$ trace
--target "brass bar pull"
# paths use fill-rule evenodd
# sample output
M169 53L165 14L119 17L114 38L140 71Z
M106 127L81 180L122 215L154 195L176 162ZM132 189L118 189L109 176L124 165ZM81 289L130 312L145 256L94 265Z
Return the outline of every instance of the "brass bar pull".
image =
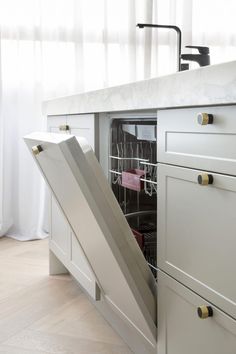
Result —
M202 185L206 185L213 184L213 180L214 180L212 175L211 174L203 173L199 175L198 176L198 184Z
M37 145L32 147L32 151L35 156L39 154L39 153L43 151L43 149L41 145Z
M212 114L204 113L198 113L197 118L198 123L201 125L213 124L213 116Z
M197 310L198 315L201 319L205 319L213 316L213 310L211 306L206 306L205 305L198 307Z
M70 130L70 129L69 125L65 124L66 125L60 125L59 128L60 131L66 131Z

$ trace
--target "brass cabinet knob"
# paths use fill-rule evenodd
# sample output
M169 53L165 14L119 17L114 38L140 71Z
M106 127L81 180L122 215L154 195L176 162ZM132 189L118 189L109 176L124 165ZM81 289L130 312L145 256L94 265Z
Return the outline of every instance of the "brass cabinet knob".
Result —
M199 306L197 309L198 316L202 319L206 319L206 318L214 316L213 315L213 310L211 306L207 306L203 305L204 306Z
M201 125L213 124L213 116L212 114L204 113L198 113L197 118L198 123Z
M60 131L66 131L70 130L70 129L69 125L65 124L67 125L60 125L59 128Z
M43 149L41 145L37 145L32 147L32 151L34 155L38 155L39 153L43 151Z
M198 176L198 184L202 185L206 185L213 184L213 176L211 174L203 173L199 175Z

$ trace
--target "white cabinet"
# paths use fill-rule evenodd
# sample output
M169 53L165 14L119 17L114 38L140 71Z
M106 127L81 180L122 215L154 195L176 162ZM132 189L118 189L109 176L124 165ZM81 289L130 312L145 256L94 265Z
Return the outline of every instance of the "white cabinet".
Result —
M47 129L49 132L56 133L66 133L67 131L65 128L67 124L67 116L63 115L59 115L61 116L49 116L47 122Z
M234 280L236 265L235 251L236 247L236 239L235 235L236 225L235 209L236 203L236 177L227 175L218 174L210 172L159 164L158 169L158 209L159 213L158 232L158 267L214 303L236 319L236 288ZM199 184L198 178L206 175L211 176L213 184L203 185Z
M31 136L27 143L30 149L35 144L42 144L43 152L34 157L48 180L67 221L63 219L56 204L52 204L51 213L51 249L94 299L103 299L97 303L105 304L121 321L122 327L130 329L148 345L152 354L155 350L157 325L158 323L158 354L236 354L236 291L234 271L236 267L234 252L236 245L235 233L236 177L236 106L231 106L220 107L199 107L162 110L158 112L157 140L158 180L158 228L157 232L158 258L158 319L156 323L156 285L144 258L133 237L126 221L120 210L108 184L104 182L104 176L90 148L81 140L67 140L68 136L53 139L49 136ZM96 153L95 125L96 120L93 114L83 115L48 117L48 130L52 132L62 132L85 137ZM209 307L213 310L213 317L202 319L198 318L197 309L202 306Z
M158 354L235 354L236 350L236 321L231 318L210 303L159 270L158 275L159 292L158 293L158 321L159 325L158 346ZM208 307L208 313L213 317L200 318L198 314L198 308L202 309L202 305L204 310Z
M236 106L227 106L223 107L206 107L188 108L158 111L158 162L167 163L182 166L204 169L220 173L231 174L236 174ZM208 121L202 121L202 115L212 115L212 121L208 124L204 124Z
M90 295L95 300L99 299L100 295L100 291L95 279L94 275L79 244L74 242L74 235L66 219L53 196L50 196L50 248L71 273L73 274L80 284ZM94 150L95 146L95 114L85 114L87 115L49 116L48 119L48 131L53 133L68 134L85 137Z
M70 134L77 136L86 138L87 141L94 151L95 151L96 137L95 126L98 121L98 119L96 123L96 119L94 114L88 114L84 115L71 115L67 116L67 123L69 130Z
M157 260L159 269L158 280L158 354L234 354L236 350L236 286L234 281L236 265L235 256L236 240L235 236L236 224L235 212L236 196L236 106L230 106L220 107L198 107L158 111L158 253ZM202 306L210 306L213 310L213 317L201 320L197 315L197 307Z

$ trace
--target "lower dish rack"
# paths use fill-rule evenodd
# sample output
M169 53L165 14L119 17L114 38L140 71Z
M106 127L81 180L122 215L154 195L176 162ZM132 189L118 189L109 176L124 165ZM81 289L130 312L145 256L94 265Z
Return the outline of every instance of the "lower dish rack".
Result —
M130 226L134 236L141 249L150 268L152 272L155 277L157 276L157 247L156 216L156 212L152 211L146 211L142 212L138 212L125 215Z

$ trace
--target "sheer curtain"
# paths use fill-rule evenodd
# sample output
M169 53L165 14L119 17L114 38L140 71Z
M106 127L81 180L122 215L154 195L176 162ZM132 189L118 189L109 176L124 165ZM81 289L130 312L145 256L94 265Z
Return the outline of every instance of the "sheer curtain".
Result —
M211 65L236 59L236 33L234 15L236 12L236 0L153 0L153 12L152 17L154 23L175 24L181 28L182 32L182 53L191 53L191 50L183 47L186 45L200 45L210 47ZM153 30L152 39L152 46L151 75L161 76L176 71L176 35L174 31L166 30ZM190 68L196 68L199 66L195 63L191 63ZM158 42L158 46L154 45Z
M136 29L136 22L142 22L180 25L183 32L183 44L207 45L211 47L212 63L234 59L236 55L235 45L236 37L233 23L236 4L234 0L221 1L204 0L0 0L0 147L0 235L7 235L23 240L45 237L46 235L42 228L44 188L40 175L22 141L22 136L33 131L46 129L45 120L41 113L41 102L46 98L66 95L105 87L166 74L176 71L176 34L165 30Z
M149 65L145 56L145 40L149 38L150 34L143 34L141 38L136 37L136 23L138 19L146 22L151 22L152 8L152 1L140 0L118 0L0 0L0 67L1 73L0 86L1 114L0 169L0 235L6 235L23 240L46 237L42 227L44 188L40 175L22 140L23 136L33 131L42 130L46 127L44 119L41 113L41 103L43 99L50 97L61 96L141 79L148 77L145 68Z

